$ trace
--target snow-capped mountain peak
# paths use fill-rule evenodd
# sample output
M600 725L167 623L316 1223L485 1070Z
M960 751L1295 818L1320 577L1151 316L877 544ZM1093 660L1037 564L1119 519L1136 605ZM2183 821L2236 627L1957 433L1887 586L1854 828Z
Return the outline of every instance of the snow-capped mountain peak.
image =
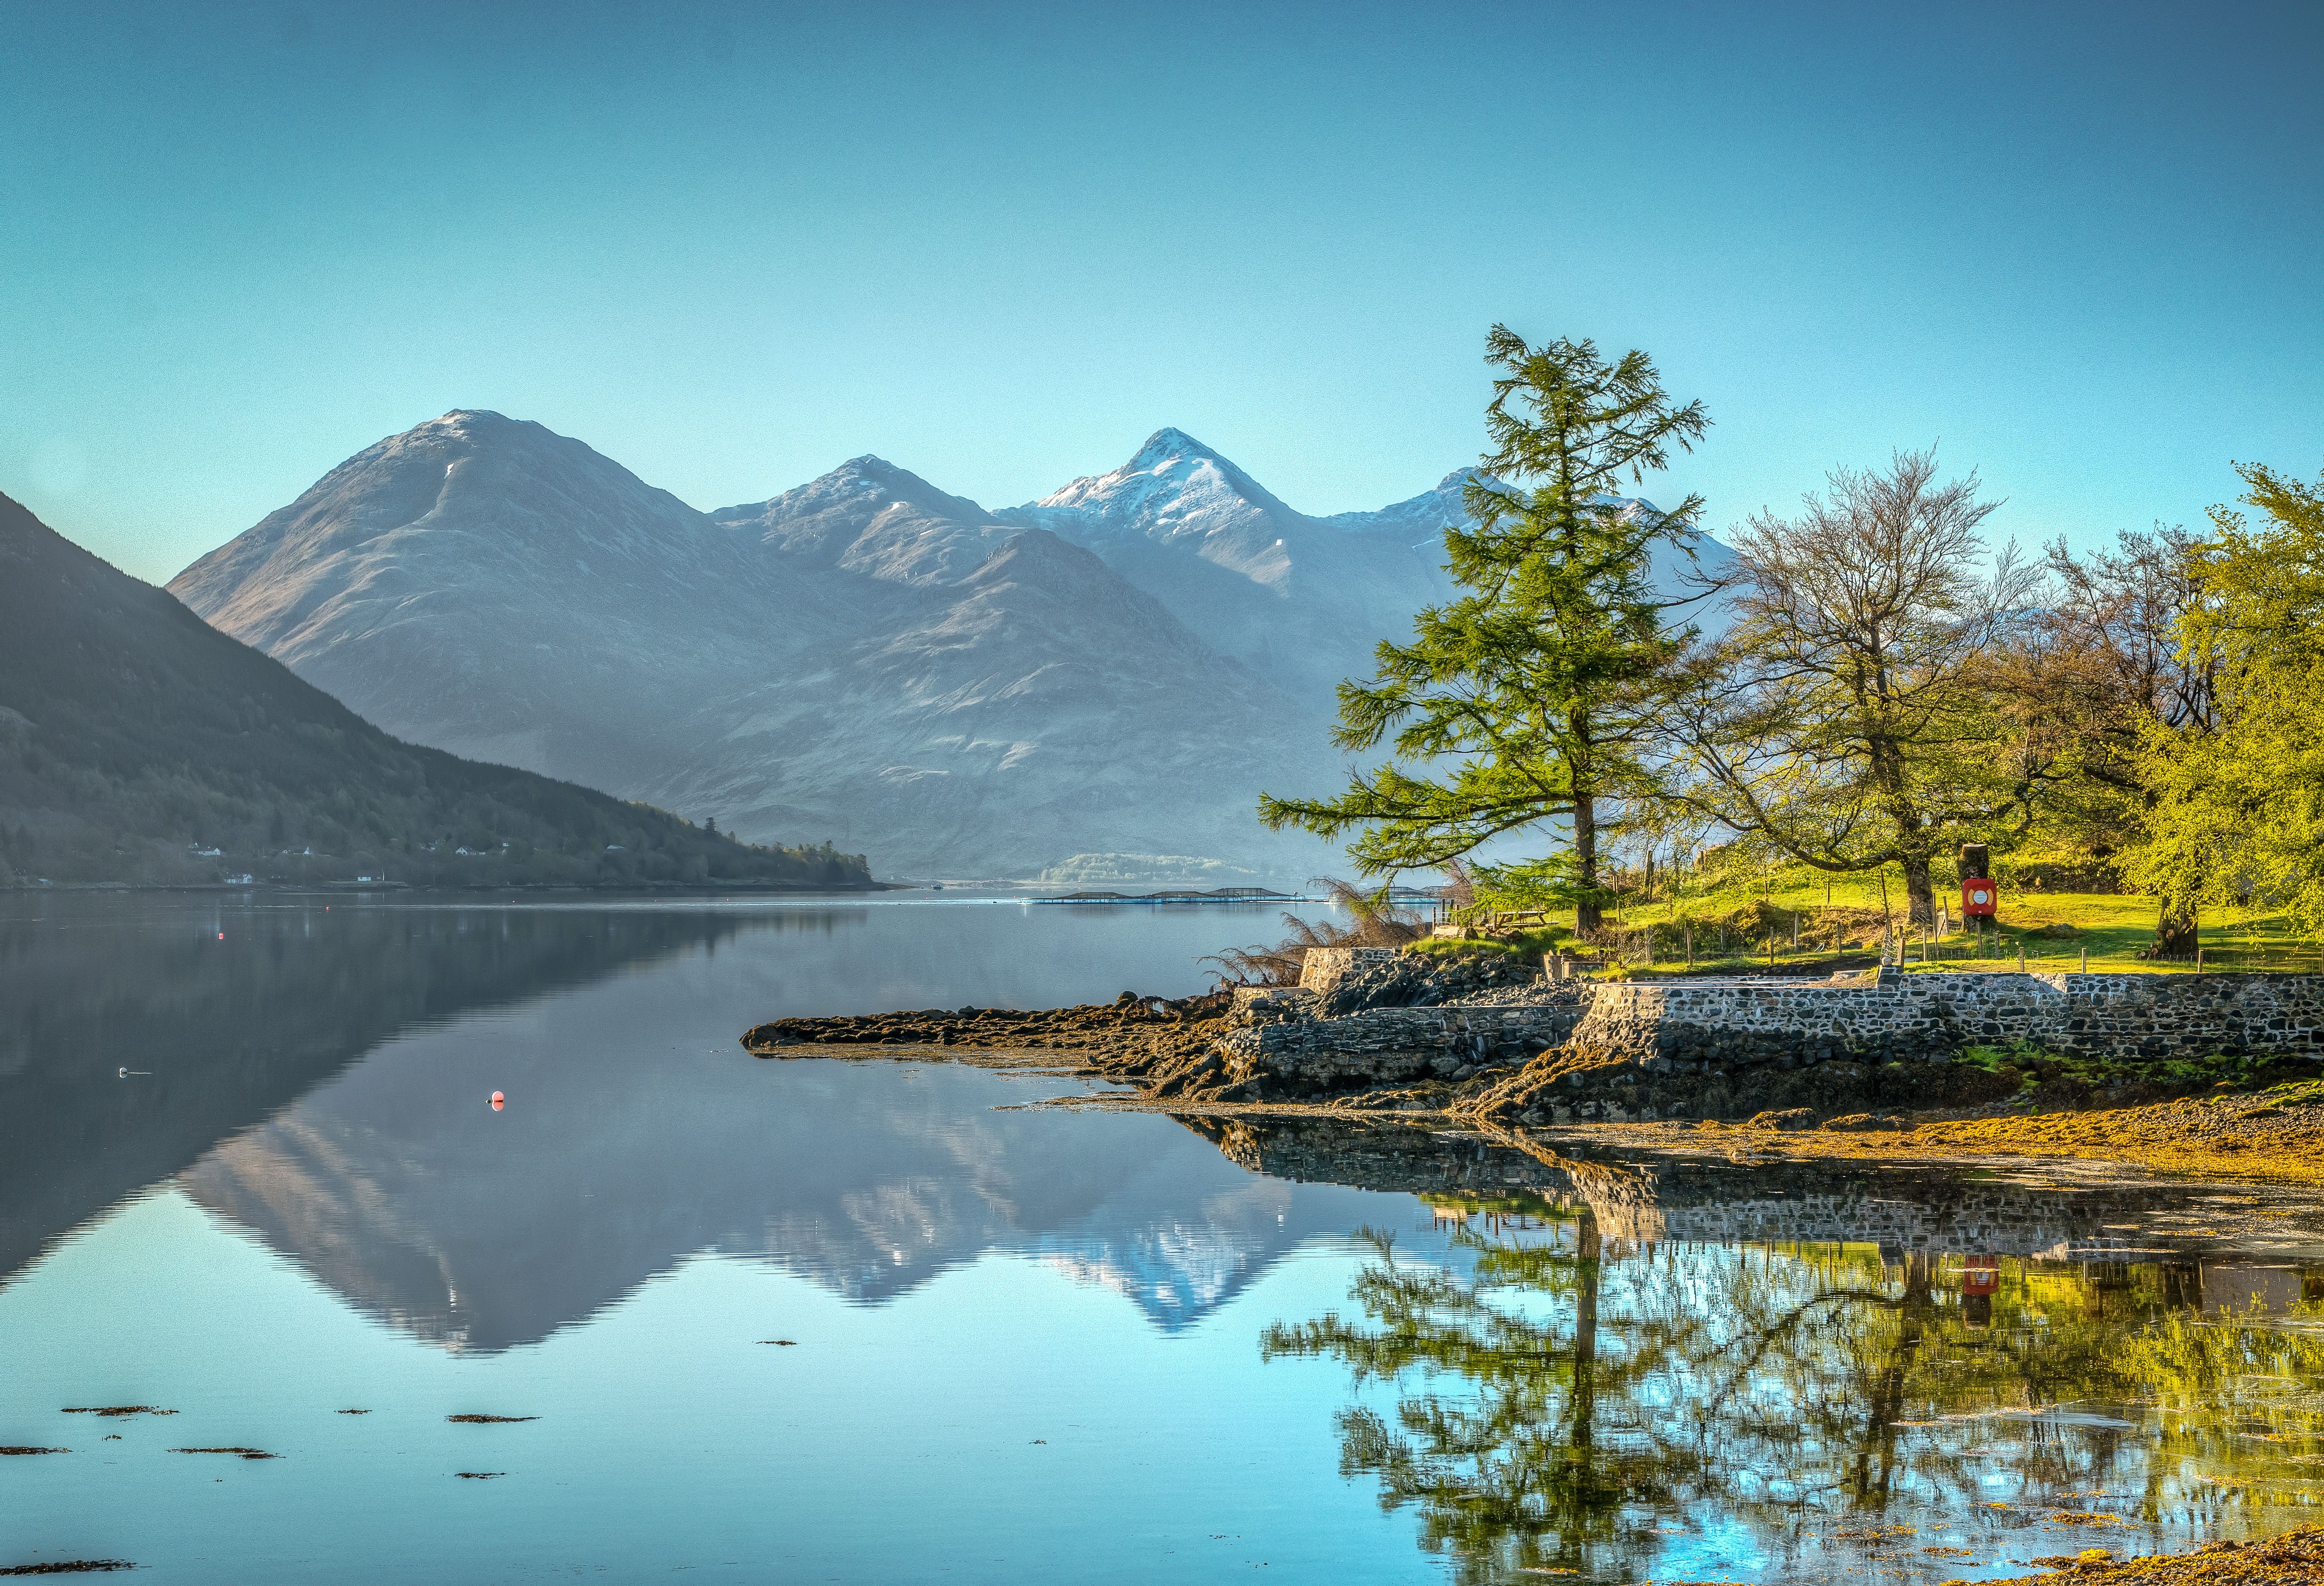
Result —
M1127 466L1132 468L1149 466L1167 459L1188 454L1220 460L1219 455L1176 427L1165 426L1150 435Z
M1094 549L1102 539L1139 539L1185 546L1204 559L1264 586L1278 586L1291 567L1283 540L1286 525L1307 521L1217 452L1176 428L1165 428L1152 434L1128 462L1106 474L1075 479L1035 503L994 514L1002 521L1043 528Z

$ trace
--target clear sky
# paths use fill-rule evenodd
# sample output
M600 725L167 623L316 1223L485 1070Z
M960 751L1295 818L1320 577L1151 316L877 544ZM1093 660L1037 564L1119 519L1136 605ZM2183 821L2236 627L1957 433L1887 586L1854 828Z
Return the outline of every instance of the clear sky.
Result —
M0 488L127 570L159 580L259 519L361 447L454 407L489 407L576 436L700 508L763 498L868 450L992 506L1118 465L1157 426L1186 429L1307 512L1372 507L1420 492L1480 449L1487 326L1647 349L1676 394L1705 400L1717 428L1651 494L1705 493L1714 530L1815 484L1826 468L1932 442L2010 501L1992 527L2028 542L2191 519L2236 491L2231 458L2316 474L2324 445L2324 5L55 5L0 1Z

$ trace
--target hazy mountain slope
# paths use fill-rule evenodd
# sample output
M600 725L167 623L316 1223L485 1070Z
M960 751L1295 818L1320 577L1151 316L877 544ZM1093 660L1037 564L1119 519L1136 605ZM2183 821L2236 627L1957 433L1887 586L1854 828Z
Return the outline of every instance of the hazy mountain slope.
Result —
M768 646L760 612L779 611L788 639L818 637L826 622L807 590L736 586L754 573L706 517L576 441L491 412L456 411L379 443L334 469L297 500L173 578L170 589L218 628L263 650L399 736L635 796L676 752L660 730L672 704L708 678L761 665Z
M276 662L208 625L169 595L125 576L54 533L14 501L0 499L0 879L200 881L240 871L348 876L391 862L402 879L595 881L640 879L865 880L860 864L744 847L662 814L517 770L477 764L396 741ZM456 854L455 845L491 849L489 859Z
M1166 610L1091 555L1042 530L1010 527L896 466L867 456L773 500L713 514L788 578L816 585L863 618L862 636L787 677L715 697L696 717L722 733L719 770L683 772L685 796L752 819L778 809L828 811L830 821L910 833L899 853L927 853L929 868L969 853L990 853L1019 875L1074 854L1121 850L1217 857L1299 871L1321 849L1259 831L1250 812L1268 770L1315 760L1315 746L1284 741L1287 701L1209 650ZM849 754L785 757L782 745L845 734Z

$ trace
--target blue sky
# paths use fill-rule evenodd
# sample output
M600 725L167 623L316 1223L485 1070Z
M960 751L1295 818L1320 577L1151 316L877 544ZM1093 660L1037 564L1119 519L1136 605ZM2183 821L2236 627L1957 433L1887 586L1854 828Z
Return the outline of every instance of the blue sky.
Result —
M577 437L700 508L765 497L869 450L992 506L1118 464L1161 424L1194 432L1305 511L1373 507L1418 492L1480 450L1487 326L1646 349L1676 394L1705 400L1717 427L1651 493L1707 495L1714 530L1815 485L1827 467L1932 443L2010 502L1991 526L2027 542L2190 519L2235 492L2231 458L2314 474L2324 461L2324 11L2319 5L881 6L46 5L0 0L0 488L127 570L158 580L252 523L362 446L454 407L490 407Z

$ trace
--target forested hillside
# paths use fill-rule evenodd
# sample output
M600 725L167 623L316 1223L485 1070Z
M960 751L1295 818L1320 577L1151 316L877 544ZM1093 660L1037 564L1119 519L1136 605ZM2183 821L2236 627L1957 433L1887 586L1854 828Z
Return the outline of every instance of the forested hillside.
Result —
M59 536L14 501L0 495L0 886L54 881L205 882L247 875L261 882L346 881L365 876L422 885L725 883L854 886L870 882L865 859L830 849L748 845L659 810L521 770L475 762L394 740L267 657L209 627L167 593L125 576Z

